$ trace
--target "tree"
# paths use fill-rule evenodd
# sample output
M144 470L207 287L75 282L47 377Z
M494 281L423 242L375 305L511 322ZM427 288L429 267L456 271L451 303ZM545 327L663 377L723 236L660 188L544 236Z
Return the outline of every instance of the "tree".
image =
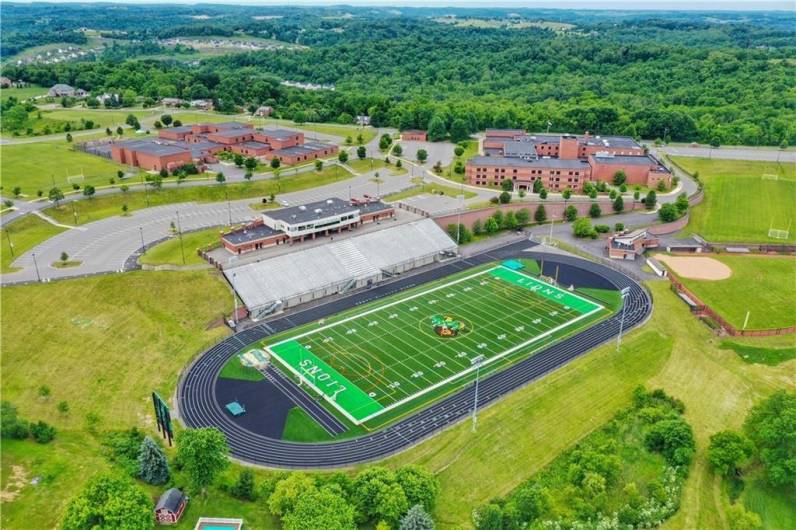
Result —
M112 134L112 132L110 128L108 127L107 126L105 132L107 136L111 136Z
M316 159L315 162L315 170L320 172L323 168L323 161L319 159Z
M533 182L533 192L535 193L539 193L543 188L543 184L541 180L542 179L535 179Z
M354 509L338 491L331 487L324 487L320 489L312 489L300 495L295 504L294 508L281 519L284 530L322 529L327 530L357 530L354 518Z
M281 165L281 161L279 158L275 157L271 159L270 164L271 168L274 169L278 169Z
M256 497L255 492L254 475L252 471L248 469L243 469L240 473L238 479L230 490L231 495L236 498L249 501L253 501Z
M57 410L62 414L68 414L69 412L69 406L67 402L68 401L60 401L57 406Z
M168 170L165 168L161 168L161 169L159 172L160 177L163 178L167 178L168 176Z
M441 141L445 139L447 135L445 124L443 120L440 116L435 115L431 119L428 124L428 139L433 142Z
M569 205L565 208L564 215L565 219L569 222L573 222L577 218L578 212L577 208L573 205Z
M271 513L277 516L284 516L293 511L298 501L299 497L308 492L316 490L315 478L300 472L294 472L278 482L275 487L268 500L268 506Z
M687 211L689 207L689 201L686 193L681 193L677 198L675 202L675 206L680 216L684 215Z
M116 130L116 134L119 136L122 136L124 132L123 128L120 126L118 126Z
M67 142L72 142L73 139L71 134L69 133L67 133L65 138Z
M460 142L469 138L469 134L467 122L464 119L460 118L455 118L451 124L450 131L450 137L453 142ZM461 154L457 154L456 156L461 156Z
M752 454L754 450L754 446L750 440L743 434L733 431L728 430L716 433L710 437L710 444L708 450L708 460L714 472L724 476L729 476L734 475L743 464Z
M211 484L217 474L227 466L229 462L227 457L229 450L225 436L218 430L214 428L201 428L199 429L187 429L179 433L176 438L177 446L177 457L187 474L193 486L197 489L202 489Z
M435 526L432 518L420 504L416 504L412 506L400 520L399 530L434 530Z
M769 398L754 406L749 413L744 424L744 431L754 444L757 450L760 460L763 464L769 482L776 486L796 486L796 442L796 394L780 391L772 394Z
M502 511L499 505L491 503L474 510L473 515L473 521L474 525L477 530L502 530L503 528Z
M359 159L363 159L366 158L367 154L367 150L366 150L365 146L362 145L358 147L356 152Z
M361 132L357 135L356 141L358 145L362 145L364 142L364 138Z
M36 442L42 444L48 443L55 437L56 429L43 421L38 421L38 422L30 424L30 432Z
M2 401L0 404L0 436L5 439L24 439L28 437L30 432L28 422L18 416L17 408L8 401Z
M490 235L497 233L501 229L494 217L489 217L485 223L484 228L486 233Z
M233 161L237 168L238 167L242 167L244 164L244 160L245 162L243 155L239 153L235 153L233 156Z
M461 145L457 145L454 149L454 153L456 157L460 157L464 154L465 150Z
M755 530L763 528L762 520L758 514L750 510L747 510L741 503L734 503L727 510L727 519L729 520L730 530Z
M544 200L546 199L548 195L548 191L544 188L543 188L539 191L539 195L540 199Z
M395 144L392 150L392 153L396 156L401 156L403 152L402 146L399 144Z
M516 214L510 210L504 217L502 228L513 230L517 228L518 224L516 218Z
M426 150L424 149L418 149L416 155L419 162L423 163L427 160L428 154Z
M472 231L474 235L482 235L484 232L484 227L482 222L480 219L476 219L473 224L472 227Z
M215 177L216 181L220 184L223 184L226 180L226 178L223 172L218 172Z
M662 222L666 223L671 222L675 220L679 217L677 207L671 203L667 203L662 205L658 212L659 217Z
M164 452L160 445L149 436L146 436L141 443L138 453L139 476L145 483L156 485L166 483L170 477L170 472L168 463Z
M182 126L182 122L179 120L174 120L173 125L175 127L180 127Z
M505 180L501 182L501 188L503 191L510 192L513 190L514 186L514 182L511 180Z
M530 217L530 211L526 208L522 208L516 211L516 219L519 226L525 226L529 223Z
M598 218L601 216L602 212L600 207L598 203L597 204L596 202L591 204L589 211L589 216L592 218Z
M612 204L613 211L616 213L619 213L623 212L624 208L624 203L622 195L617 195Z
M547 216L545 208L543 204L539 204L534 214L534 220L538 223L542 223L547 220Z
M81 492L69 503L62 525L63 530L74 530L115 528L129 530L148 530L154 527L153 507L147 494L139 487L124 479L106 475L101 475L89 480Z
M695 443L691 427L681 416L668 419L663 419L655 423L647 432L644 439L645 445L649 450L661 453L671 465L682 466L689 466L695 447Z
M409 507L409 503L403 490L398 483L384 483L380 485L376 493L373 510L373 516L378 519L387 521L394 526L399 521L401 516L406 513Z
M619 169L621 170L616 171L613 176L612 181L615 186L619 186L623 184L627 181L627 176L623 169Z
M341 150L338 155L338 160L342 163L346 163L348 160L348 155L347 151L343 150Z
M60 255L60 261L64 264L68 261L69 257L69 256L66 251L62 251L62 252Z
M535 485L529 486L526 485L519 488L514 495L514 500L521 519L524 521L531 522L539 518L547 509L549 505L549 500L547 492L541 488Z
M163 122L161 123L167 127L172 123L173 119L171 115L169 114L165 114L161 116L160 121Z
M789 145L787 139L783 138L779 145L779 148L783 150L787 149Z
M48 195L49 200L54 203L57 208L60 201L64 199L64 194L58 187L54 187L49 190Z
M589 218L584 217L582 218L577 218L572 224L573 232L576 237L581 238L591 237L592 238L596 237L596 232L592 226Z
M161 129L163 128L163 124L160 121L156 120L153 124L156 129Z
M511 193L507 192L508 191L503 191L499 196L499 200L500 204L508 204L511 200Z
M572 195L572 191L570 188L566 188L562 193L562 198L566 201L570 199Z

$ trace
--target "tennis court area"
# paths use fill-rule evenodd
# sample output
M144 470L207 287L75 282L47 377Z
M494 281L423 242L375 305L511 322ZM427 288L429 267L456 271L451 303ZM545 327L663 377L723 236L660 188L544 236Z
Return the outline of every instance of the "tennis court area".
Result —
M302 386L311 393L320 394L338 411L355 424L360 424L448 385L455 385L478 368L485 369L497 361L512 356L523 356L558 337L585 326L609 312L601 304L521 272L507 262L422 289L412 291L386 302L374 302L343 318L330 323L321 321L290 334L269 338L255 345L268 354L277 365L286 369L302 381Z

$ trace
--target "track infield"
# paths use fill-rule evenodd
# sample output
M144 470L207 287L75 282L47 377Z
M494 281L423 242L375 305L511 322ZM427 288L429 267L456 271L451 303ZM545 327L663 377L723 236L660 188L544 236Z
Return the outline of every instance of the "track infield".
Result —
M262 348L282 367L301 380L303 386L320 395L352 423L360 424L448 385L455 385L478 368L478 357L483 370L513 354L524 355L558 336L584 326L609 312L601 304L502 265L498 265L419 291L411 292L386 304L371 304L339 321L328 323L322 320L298 333L269 338L246 349Z

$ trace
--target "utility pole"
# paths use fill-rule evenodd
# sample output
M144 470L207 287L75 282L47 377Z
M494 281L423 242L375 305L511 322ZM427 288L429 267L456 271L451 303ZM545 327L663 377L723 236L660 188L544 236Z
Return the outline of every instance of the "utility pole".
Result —
M480 372L480 368L482 364L485 359L484 355L480 355L471 360L471 364L474 364L476 367L476 377L474 397L474 403L472 419L472 432L476 432L477 418L478 396L479 382Z
M236 328L238 323L237 318L237 299L236 294L234 288L234 281L236 277L236 273L234 271L232 275L233 279L232 286L233 286L232 290L233 302L234 309L233 316L233 321Z
M185 258L183 242L181 228L181 226L179 212L177 209L176 213L177 217L177 222L178 236L180 241L180 245L183 264L187 263L186 262Z
M630 287L626 287L621 290L622 303L623 303L621 318L620 321L620 328L619 333L617 337L617 341L616 350L619 351L621 343L622 334L626 308L626 300L629 295L631 290Z
M228 224L231 228L232 224L231 207L227 189L228 188L224 187L225 195L228 207Z
M72 206L74 220L74 224L77 224L78 222L78 216L76 211L75 202L73 201L71 202Z

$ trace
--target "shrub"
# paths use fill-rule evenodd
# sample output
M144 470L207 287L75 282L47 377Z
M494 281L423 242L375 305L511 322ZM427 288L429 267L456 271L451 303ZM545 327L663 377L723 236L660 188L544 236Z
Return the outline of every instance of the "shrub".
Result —
M594 226L594 230L598 233L607 233L611 230L610 229L609 225L600 224Z
M55 428L41 420L31 425L30 428L30 432L36 442L43 444L49 443L55 436L56 432Z
M0 402L0 434L2 438L11 439L24 439L28 437L30 432L28 422L19 417L16 407L7 401Z

